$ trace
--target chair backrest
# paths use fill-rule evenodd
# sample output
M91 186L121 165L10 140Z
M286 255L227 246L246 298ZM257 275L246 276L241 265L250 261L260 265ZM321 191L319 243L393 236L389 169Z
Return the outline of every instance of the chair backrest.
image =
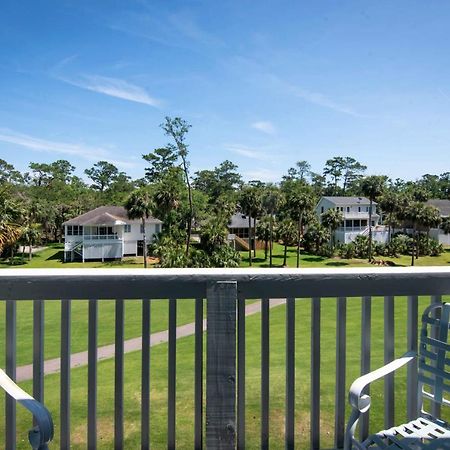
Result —
M428 399L438 404L443 405L450 406L450 358L449 329L450 307L450 303L435 303L426 308L422 316L422 325L420 337L419 360L419 395L421 395L421 400Z

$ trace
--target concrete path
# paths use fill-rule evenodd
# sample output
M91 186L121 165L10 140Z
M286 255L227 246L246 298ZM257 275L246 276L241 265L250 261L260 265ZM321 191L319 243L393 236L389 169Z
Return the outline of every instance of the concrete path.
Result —
M16 381L20 382L23 381L32 380L33 376L33 364L21 366L16 368ZM81 367L88 364L88 351L71 354L71 368ZM44 361L44 375L59 373L60 369L60 358L57 358ZM98 347L98 354L97 359L98 361L114 357L115 352L115 348L114 344ZM177 339L195 334L195 323L190 323L177 327L176 333ZM141 350L141 336L124 341L124 349L125 353ZM150 345L151 347L168 341L168 330L163 331L151 334L150 339ZM261 308L261 302L259 301L246 305L245 312L246 316L252 315L260 312ZM276 307L285 303L285 299L270 299L270 308ZM206 331L206 318L203 321L203 330Z

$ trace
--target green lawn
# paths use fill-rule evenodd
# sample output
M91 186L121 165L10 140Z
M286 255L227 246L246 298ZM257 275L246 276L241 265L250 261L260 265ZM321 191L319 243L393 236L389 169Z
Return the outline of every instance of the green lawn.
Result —
M322 267L326 268L339 267L374 267L374 265L370 264L364 259L342 259L338 257L330 258L307 254L308 253L301 253L300 263L300 267L307 268L317 268ZM426 256L420 257L415 261L415 265L420 266L446 266L450 265L450 248L447 248L442 255L435 257ZM284 247L275 242L273 252L273 267L282 267L283 263ZM399 266L410 266L411 260L410 256L403 255L397 258L376 256L375 259L390 261ZM269 256L266 261L264 258L264 250L256 250L256 258L253 258L253 267L269 268ZM287 267L296 267L296 248L292 247L288 247L287 256ZM244 251L239 253L241 254L241 267L249 267L248 251Z
M270 449L283 449L285 364L285 307L281 306L271 310L270 359ZM310 300L298 300L296 310L296 439L298 448L307 448L309 439L310 365ZM331 299L322 299L321 340L321 448L331 448L333 443L335 376L335 301ZM193 436L193 407L194 337L179 339L177 346L177 448L184 449L192 448ZM246 369L247 391L246 406L248 448L255 449L259 446L260 388L260 315L254 315L247 318L247 365ZM162 344L152 349L151 366L151 415L152 449L166 449L167 381L167 344ZM140 351L125 356L125 422L126 448L134 449L139 447L140 379ZM98 411L99 449L109 449L113 447L113 422L114 362L111 358L98 364ZM72 371L72 432L74 449L86 449L86 418L87 368L80 368ZM360 299L349 299L347 325L347 388L359 372L360 358ZM372 318L372 366L377 367L383 364L383 299L373 299ZM406 299L398 296L395 300L396 327L395 332L395 355L400 356L406 348ZM59 420L59 375L47 376L45 382L46 389L45 402L53 414L57 431ZM373 403L371 426L373 430L383 427L383 382L377 382L371 392ZM405 372L403 368L396 377L395 417L398 422L405 419ZM25 439L30 422L28 415L20 411L18 418L19 437ZM422 297L420 301L420 311L428 304L429 299ZM26 389L31 392L31 383L23 383ZM28 448L22 442L18 448ZM4 432L0 422L0 436ZM59 438L57 434L55 443L57 448Z
M143 257L128 257L121 261L109 261L103 263L100 261L80 263L82 262L63 262L64 254L64 244L50 244L47 248L33 255L32 260L28 262L28 254L22 259L20 255L15 256L16 265L10 265L8 261L0 260L0 268L117 268L143 268Z

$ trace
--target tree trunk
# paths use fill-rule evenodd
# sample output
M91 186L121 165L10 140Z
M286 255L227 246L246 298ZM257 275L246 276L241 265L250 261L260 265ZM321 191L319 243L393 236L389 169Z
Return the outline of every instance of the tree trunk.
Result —
M32 245L30 241L29 246L29 253L28 257L29 256L28 258L30 262L32 258Z
M283 266L286 266L287 262L287 244L285 241L284 246L284 255Z
M372 199L370 199L369 214L369 249L368 254L369 252L368 259L370 263L372 260Z
M253 236L255 237L254 242L253 255L256 259L256 218L253 219L254 223L253 232Z
M270 267L272 267L272 261L273 243L273 215L271 212L270 219L270 238L269 253L270 263Z
M415 240L415 230L413 229L412 245L411 254L411 266L414 266L415 254L416 241Z
M142 216L143 234L143 252L144 264L144 268L147 268L147 248L146 235L145 222L145 218L143 217Z
M298 222L298 232L297 251L297 259L296 264L297 262L297 268L301 267L300 266L300 249L302 233L302 214L300 214Z
M264 260L267 261L268 251L268 240L265 240L265 247L264 252L265 250L265 255Z
M252 231L251 220L251 216L249 216L249 228L248 235L249 253L249 266L252 266Z
M188 188L189 212L187 231L186 246L186 256L190 255L189 254L191 234L193 215L192 191L189 179L189 175L185 157L182 157L184 170L186 179L186 183Z

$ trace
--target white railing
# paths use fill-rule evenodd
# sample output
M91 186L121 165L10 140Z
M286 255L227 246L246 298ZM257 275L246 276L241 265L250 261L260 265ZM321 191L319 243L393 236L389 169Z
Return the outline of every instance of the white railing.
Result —
M83 235L83 239L86 241L95 240L122 240L122 237L121 237L116 234L108 234L106 235Z
M321 429L321 311L330 306L336 307L336 321L322 326L335 328L335 366L326 370L333 370L336 383L333 432L335 448L342 448L345 424L347 352L347 297L358 297L362 314L358 323L348 324L361 330L361 374L370 371L371 352L372 296L384 296L384 361L394 360L394 297L406 296L407 317L401 317L402 323L406 320L408 332L406 350L417 350L418 296L426 295L432 303L441 301L443 295L450 294L450 268L370 268L365 269L203 269L199 270L183 269L56 269L52 270L24 269L5 270L0 272L0 298L6 301L6 373L14 380L16 375L16 307L19 300L34 299L33 394L38 401L43 398L44 382L44 301L61 301L61 325L60 386L46 386L61 391L59 428L61 449L69 449L71 445L70 394L71 340L71 305L79 300L89 299L87 441L87 448L97 448L97 369L98 301L116 298L115 331L114 449L122 449L126 444L124 432L124 304L127 299L142 299L142 369L135 384L141 384L141 446L146 449L150 446L149 401L150 314L152 299L168 298L168 334L167 449L176 449L176 377L177 299L191 299L195 303L194 402L194 449L204 448L202 427L206 427L206 449L228 449L243 448L246 444L246 330L245 299L261 299L261 371L260 448L269 448L270 388L270 299L286 298L285 332L286 336L285 360L286 392L284 427L285 449L296 449L296 371L304 367L296 358L295 346L296 338L296 320L308 305L310 318L310 342L302 342L302 346L309 346L311 356L310 385L297 387L303 392L310 390L310 448L320 449ZM5 449L15 450L16 421L14 400L8 397L5 419ZM394 377L387 377L384 390L384 420L387 428L392 426L394 418ZM412 418L417 412L417 372L413 366L408 371L407 394L407 415ZM203 298L207 305L206 396L203 391ZM368 434L368 415L361 423L361 436ZM203 403L206 398L206 416L203 411Z

